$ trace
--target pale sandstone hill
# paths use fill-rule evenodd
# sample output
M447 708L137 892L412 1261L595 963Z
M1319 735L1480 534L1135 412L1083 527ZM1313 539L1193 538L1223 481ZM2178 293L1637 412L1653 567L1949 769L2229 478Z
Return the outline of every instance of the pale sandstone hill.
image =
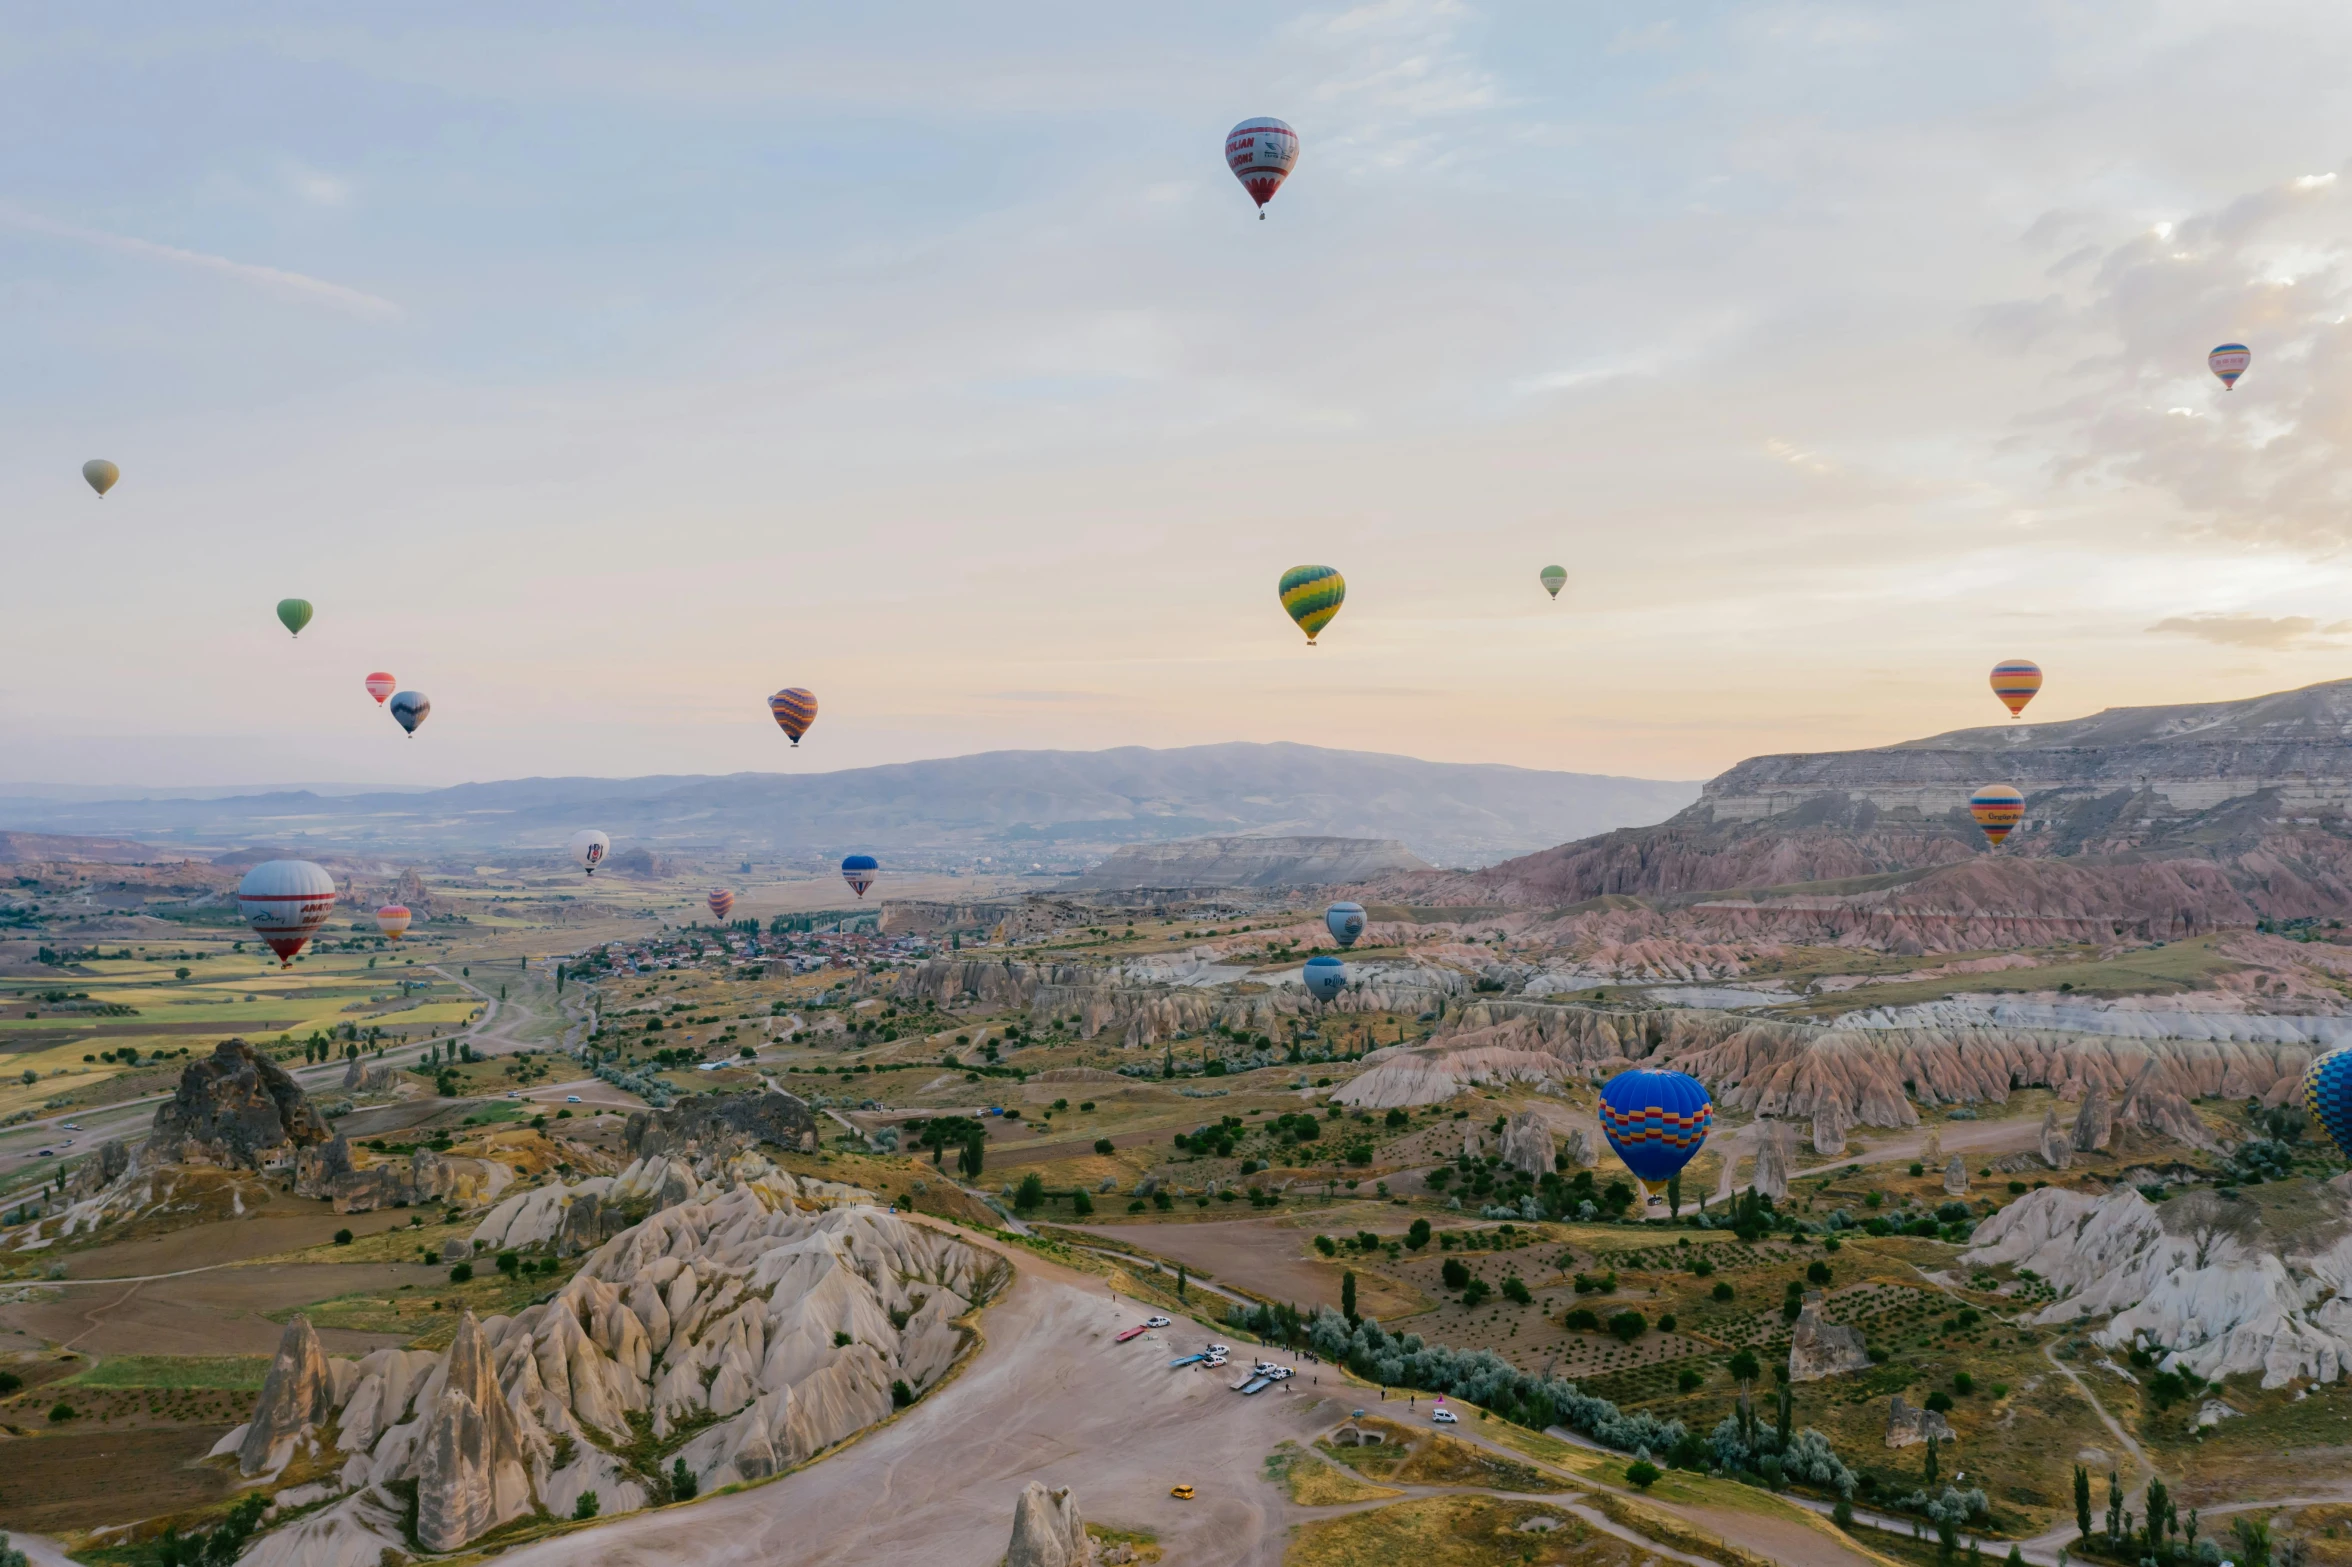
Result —
M708 1181L674 1161L647 1161L606 1186L677 1199L603 1243L553 1299L507 1318L465 1319L449 1352L377 1351L332 1377L338 1411L331 1438L343 1461L334 1504L266 1537L244 1560L265 1567L372 1566L380 1549L401 1549L395 1482L415 1482L418 1538L431 1550L451 1550L538 1505L568 1517L581 1493L595 1490L606 1515L646 1506L663 1483L625 1459L636 1419L656 1441L701 1426L659 1464L682 1460L704 1489L779 1472L890 1414L895 1380L920 1392L944 1375L965 1342L956 1319L1004 1282L1002 1260L865 1203L817 1207L847 1190L797 1180L748 1154ZM219 1450L277 1463L322 1433L287 1429L287 1407L308 1416L305 1398L266 1396L255 1423L225 1438ZM567 1204L508 1202L476 1239L514 1245L518 1223L537 1226Z
M1260 888L1351 883L1400 872L1430 871L1434 868L1398 840L1313 836L1221 836L1123 847L1085 872L1075 885L1109 889L1164 888Z
M2014 1264L2030 1270L2058 1291L2058 1299L2033 1319L2050 1324L2109 1317L2091 1337L2111 1349L2151 1344L2168 1350L2163 1366L2185 1365L2207 1379L2260 1370L2265 1389L2303 1378L2332 1383L2352 1368L2352 1205L2347 1204L2338 1180L2312 1194L2318 1211L2282 1227L2279 1208L2198 1190L2154 1206L2130 1188L2100 1198L2053 1186L2014 1202L1979 1227L1963 1265Z

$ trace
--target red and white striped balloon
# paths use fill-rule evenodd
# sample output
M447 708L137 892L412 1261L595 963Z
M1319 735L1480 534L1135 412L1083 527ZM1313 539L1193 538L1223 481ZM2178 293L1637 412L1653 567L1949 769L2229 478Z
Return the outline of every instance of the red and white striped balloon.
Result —
M380 706L393 693L397 685L395 678L391 673L378 671L370 674L365 679L365 688Z

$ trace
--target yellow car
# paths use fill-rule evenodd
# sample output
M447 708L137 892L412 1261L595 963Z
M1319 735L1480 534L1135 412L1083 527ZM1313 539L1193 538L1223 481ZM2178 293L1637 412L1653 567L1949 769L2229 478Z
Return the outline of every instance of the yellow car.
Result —
M1173 1487L1170 1494L1173 1498L1188 1500L1195 1499L1195 1488L1189 1484L1180 1484Z

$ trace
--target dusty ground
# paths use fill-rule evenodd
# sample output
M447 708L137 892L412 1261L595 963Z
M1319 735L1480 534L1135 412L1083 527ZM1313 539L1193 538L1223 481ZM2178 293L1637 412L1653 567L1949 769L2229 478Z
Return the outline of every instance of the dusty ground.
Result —
M1183 1263L1222 1283L1265 1298L1298 1304L1339 1306L1343 1265L1317 1257L1309 1248L1315 1233L1352 1233L1359 1225L1391 1225L1383 1209L1322 1211L1308 1218L1280 1217L1171 1224L1075 1225L1067 1227ZM1368 1270L1359 1271L1359 1309L1387 1318L1415 1308L1421 1302Z
M65 1256L69 1279L131 1278L215 1266L285 1253L328 1242L341 1229L362 1237L409 1224L411 1210L387 1210L366 1214L336 1214L329 1205L279 1195L268 1211L224 1222L201 1225L160 1236L95 1247Z
M415 1264L294 1264L238 1266L137 1282L31 1287L32 1299L0 1305L0 1330L96 1354L208 1355L273 1353L284 1329L264 1313L300 1307L354 1291L390 1291L410 1283L420 1291L447 1280L447 1270ZM319 1338L329 1353L357 1354L402 1340L399 1336L321 1328Z
M230 1478L218 1469L196 1465L227 1427L181 1427L155 1429L93 1430L8 1442L6 1466L0 1468L0 1531L52 1534L120 1521L120 1497L126 1486L137 1489L143 1509L159 1514L199 1506L229 1494Z

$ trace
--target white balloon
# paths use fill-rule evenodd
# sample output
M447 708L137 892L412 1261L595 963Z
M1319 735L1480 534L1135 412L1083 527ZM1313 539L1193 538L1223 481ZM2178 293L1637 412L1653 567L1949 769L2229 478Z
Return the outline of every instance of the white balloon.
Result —
M569 843L570 852L591 876L609 851L610 841L607 835L600 831L589 829L575 833Z

